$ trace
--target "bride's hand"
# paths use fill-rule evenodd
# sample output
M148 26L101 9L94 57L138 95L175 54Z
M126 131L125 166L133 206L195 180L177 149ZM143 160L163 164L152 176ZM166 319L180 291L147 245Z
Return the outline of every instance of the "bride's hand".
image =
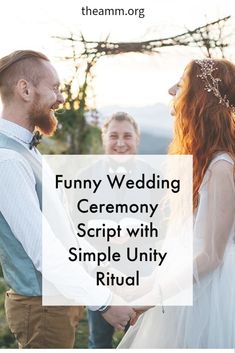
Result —
M141 315L146 311L154 307L152 306L135 306L137 307L132 307L132 309L136 312L136 316L130 320L130 325L133 326L137 321L140 315Z

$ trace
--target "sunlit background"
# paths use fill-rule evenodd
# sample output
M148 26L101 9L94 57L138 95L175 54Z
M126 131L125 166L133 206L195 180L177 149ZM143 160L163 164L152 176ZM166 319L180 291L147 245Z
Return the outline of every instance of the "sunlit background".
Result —
M64 41L53 38L53 36L68 37L72 32L77 39L82 33L87 40L104 40L109 34L109 40L116 41L138 41L152 39L157 39L183 33L189 29L193 29L228 15L234 15L233 0L210 0L198 1L180 0L176 1L170 0L111 0L79 0L55 1L41 0L37 2L26 0L17 1L9 0L1 3L1 13L0 30L1 42L0 55L3 56L16 49L32 49L41 51L48 55L57 69L62 81L71 74L71 67L68 62L62 62L59 58L72 53L69 47ZM161 134L171 134L172 120L169 113L170 98L167 91L170 86L176 82L181 75L184 67L192 58L201 57L206 53L200 49L185 47L171 47L169 48L160 48L159 53L151 55L137 54L127 54L101 58L94 67L93 92L91 99L91 104L95 104L102 117L106 116L117 110L124 110L134 115L140 124L142 129ZM131 16L82 16L81 11L82 6L88 6L92 8L145 8L145 17ZM235 51L231 48L234 43L232 38L230 48L226 54L227 58L234 59Z

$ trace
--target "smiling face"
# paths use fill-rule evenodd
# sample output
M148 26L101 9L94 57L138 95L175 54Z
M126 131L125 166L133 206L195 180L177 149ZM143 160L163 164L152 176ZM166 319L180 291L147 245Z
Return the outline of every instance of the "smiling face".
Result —
M135 130L133 125L129 121L125 120L122 121L112 120L109 124L105 133L103 136L103 146L106 154L115 155L113 154L119 155L137 154L138 142L139 144L139 138Z
M43 134L50 136L54 133L57 127L57 119L54 114L54 112L59 106L59 105L64 103L64 99L60 92L59 87L59 79L55 69L49 62L44 62L41 73L41 79L38 85L34 89L34 97L30 109L29 114L32 121L33 125L39 128Z
M15 122L32 132L37 126L45 135L52 135L57 126L57 121L54 112L64 100L59 90L59 82L58 75L48 59L44 54L30 50L18 50L0 59L0 92L3 105L3 110L6 117L10 120ZM17 117L14 116L17 111Z

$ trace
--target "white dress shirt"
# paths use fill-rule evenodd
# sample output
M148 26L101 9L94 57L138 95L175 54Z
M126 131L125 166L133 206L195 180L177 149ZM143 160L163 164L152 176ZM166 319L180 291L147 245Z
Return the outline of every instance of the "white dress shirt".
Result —
M41 241L42 241L41 232L35 220L42 216L37 195L35 188L36 182L32 169L25 159L18 153L12 150L6 149L0 149L0 211L9 225L13 233L23 246L26 252L33 262L35 266L40 272L42 271L41 262L41 253L40 249L42 248ZM33 136L31 132L24 128L5 119L0 119L0 132L15 140L28 149ZM34 148L30 151L39 161L42 155Z
M35 187L36 181L32 169L26 159L21 156L18 152L7 149L0 149L0 211L10 227L14 235L19 241L30 258L38 271L42 272L42 230L37 221L43 217ZM15 140L28 149L33 136L33 134L26 129L14 123L4 119L0 119L0 132ZM76 283L90 283L90 278L81 267L76 275ZM28 151L41 162L42 157L36 147ZM110 297L110 292L104 287L103 292L104 304L108 304ZM56 283L61 281L59 270L53 273L53 282ZM67 285L69 295L70 285L74 287L74 280L69 283L69 279ZM82 287L78 288L78 298L79 296L79 291L83 291ZM100 307L92 307L91 310L96 310ZM57 259L55 257L55 265L58 265ZM54 235L50 239L57 239ZM91 291L88 295L93 295ZM56 242L52 243L55 247Z

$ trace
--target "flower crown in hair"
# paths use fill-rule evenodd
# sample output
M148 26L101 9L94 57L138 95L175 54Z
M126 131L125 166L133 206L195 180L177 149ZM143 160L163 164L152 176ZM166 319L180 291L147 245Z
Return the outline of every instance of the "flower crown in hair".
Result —
M201 78L204 83L204 89L208 92L212 92L216 98L217 97L219 100L219 104L221 104L231 109L234 114L235 114L235 108L232 104L231 106L229 100L225 94L222 98L222 96L219 90L219 84L222 80L220 78L216 77L213 76L213 72L219 69L215 67L215 65L214 61L207 59L203 60L195 60L195 62L199 65L201 70L201 74L196 76Z

